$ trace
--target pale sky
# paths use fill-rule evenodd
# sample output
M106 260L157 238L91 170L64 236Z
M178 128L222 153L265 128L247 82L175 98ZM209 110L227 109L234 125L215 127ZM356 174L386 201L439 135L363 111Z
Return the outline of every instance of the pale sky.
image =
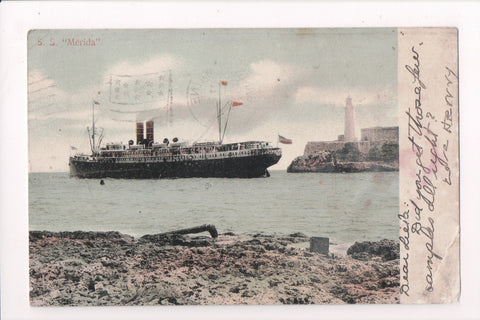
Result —
M356 132L360 138L360 128L376 126L398 126L397 87L397 29L192 29L114 30L35 30L28 34L28 63L29 171L68 171L68 159L73 145L86 154L90 152L86 127L92 124L92 100L101 103L95 108L96 126L104 128L105 135L104 142L125 142L135 138L135 118L155 119L155 141L176 137L186 141L205 141L218 139L218 130L215 120L218 85L221 80L227 81L227 86L222 86L222 102L237 101L244 104L231 110L225 139L225 143L249 140L264 140L276 143L277 133L293 140L293 145L282 145L283 156L279 163L270 169L285 169L295 157L301 155L307 141L335 140L339 134L343 134L345 100L349 94L356 109ZM171 73L173 94L172 123L166 120L168 74ZM133 105L133 85L138 85L139 93ZM156 88L162 84L162 89L149 93L151 87ZM74 39L80 45L70 45Z

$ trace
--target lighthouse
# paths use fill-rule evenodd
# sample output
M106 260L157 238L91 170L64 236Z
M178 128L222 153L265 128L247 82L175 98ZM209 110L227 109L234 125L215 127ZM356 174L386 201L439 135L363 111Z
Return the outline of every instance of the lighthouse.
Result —
M352 100L350 96L348 96L346 100L345 115L345 123L344 136L344 140L347 142L355 142L356 140L355 133L355 129L354 116L355 118L354 108L352 104Z

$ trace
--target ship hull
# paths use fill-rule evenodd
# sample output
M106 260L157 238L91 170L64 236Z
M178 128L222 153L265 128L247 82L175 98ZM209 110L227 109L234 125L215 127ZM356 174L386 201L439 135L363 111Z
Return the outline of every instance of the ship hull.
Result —
M201 177L236 178L253 178L266 176L267 172L267 168L277 163L282 155L272 153L270 154L253 155L245 157L236 157L216 159L210 159L171 161L165 159L158 161L151 161L145 160L126 163L119 162L114 159L80 160L72 157L69 162L70 168L70 176L81 178L109 178L132 179L187 178Z

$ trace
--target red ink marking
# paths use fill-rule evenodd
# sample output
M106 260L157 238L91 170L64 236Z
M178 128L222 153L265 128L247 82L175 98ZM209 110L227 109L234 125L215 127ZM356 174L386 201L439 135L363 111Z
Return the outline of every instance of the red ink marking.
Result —
M74 46L81 47L94 46L98 45L98 42L100 42L100 38L96 38L94 39L89 37L87 38L76 38L73 37L69 38L64 38L62 39L62 43L66 44L68 46Z

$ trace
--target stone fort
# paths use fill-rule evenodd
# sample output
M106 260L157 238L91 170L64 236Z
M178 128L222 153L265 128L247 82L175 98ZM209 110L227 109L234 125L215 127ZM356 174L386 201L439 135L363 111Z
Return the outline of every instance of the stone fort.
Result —
M313 141L306 144L304 152L304 156L308 156L326 152L339 151L345 147L346 143L350 143L356 146L360 152L365 154L368 153L371 148L380 147L386 143L389 144L399 144L399 130L398 126L394 127L380 127L362 128L360 141L355 136L355 111L352 104L352 100L349 96L346 100L345 115L345 125L344 134L338 136L337 141Z

